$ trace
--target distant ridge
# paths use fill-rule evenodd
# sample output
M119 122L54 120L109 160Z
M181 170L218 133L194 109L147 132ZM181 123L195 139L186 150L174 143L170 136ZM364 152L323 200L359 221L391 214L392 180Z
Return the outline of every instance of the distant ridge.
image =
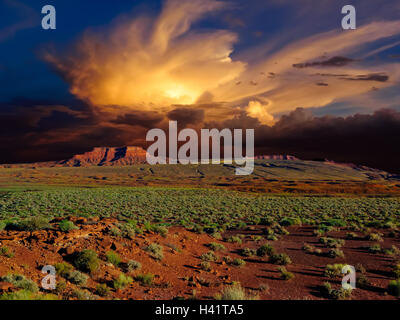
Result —
M146 152L143 148L139 147L131 146L127 146L118 148L110 147L97 147L90 151L83 154L78 155L74 155L71 159L59 162L59 164L69 167L74 167L81 166L85 167L90 166L119 166L132 165L142 163L146 163Z
M138 164L143 164L147 163L146 158L146 150L140 147L134 146L125 146L123 147L96 147L91 151L75 155L71 158L66 160L41 162L20 164L6 164L0 165L0 167L5 168L28 167L79 167L102 166L126 166ZM253 158L256 160L283 160L294 161L299 159L290 155L260 155Z
M142 164L146 163L146 150L140 147L132 146L127 146L123 147L96 147L91 151L81 154L74 155L72 158L66 160L56 161L40 162L25 164L8 164L0 165L0 167L7 168L30 167L79 167L102 166L125 166L137 164Z
M128 166L147 163L146 156L146 150L140 147L134 146L124 146L122 147L96 147L92 150L84 153L75 155L69 159L58 161L52 161L31 163L15 164L4 164L0 165L0 168L30 168L65 167L75 167L114 166ZM384 171L350 163L339 163L326 159L319 161L332 168L339 167L346 168L358 171L367 171L373 174L387 174ZM304 162L304 161L291 155L259 155L254 157L254 160L263 160L295 162Z

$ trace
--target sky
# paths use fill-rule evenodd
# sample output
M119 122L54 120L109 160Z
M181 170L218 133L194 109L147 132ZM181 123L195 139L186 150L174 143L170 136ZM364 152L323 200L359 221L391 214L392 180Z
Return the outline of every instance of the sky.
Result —
M400 2L387 0L377 2L373 0L352 1L357 13L357 30L343 30L341 8L349 2L338 0L271 0L267 1L247 0L225 1L209 0L125 1L0 0L0 163L60 160L99 146L145 145L146 132L153 128L167 128L168 120L178 120L179 128L255 128L256 154L277 153L291 154L304 159L324 159L368 165L395 172L399 171L400 110L399 102L400 56ZM56 30L43 30L41 26L41 8L48 3L56 8Z

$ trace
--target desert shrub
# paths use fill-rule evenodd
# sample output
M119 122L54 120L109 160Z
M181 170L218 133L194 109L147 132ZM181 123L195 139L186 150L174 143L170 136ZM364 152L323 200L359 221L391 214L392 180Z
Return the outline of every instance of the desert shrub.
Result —
M64 220L60 222L57 224L62 232L66 232L77 229L79 228L71 221L67 220Z
M273 229L276 234L283 235L288 235L291 233L285 229L286 228L278 224L277 224L273 226Z
M314 253L316 248L313 246L308 244L304 244L302 248L302 250L309 254L313 254Z
M109 231L109 234L112 236L117 237L121 237L122 235L122 233L120 229L116 227L112 227Z
M268 235L266 239L272 241L276 241L280 239L275 235L273 233L272 235Z
M393 221L389 221L385 223L383 227L383 228L387 229L391 229L395 230L397 229L397 225L396 222Z
M66 287L66 282L63 280L59 280L58 282L57 280L55 292L58 294L62 294L65 291Z
M97 253L95 251L88 249L86 249L82 251L77 253L74 262L75 267L81 271L85 272L92 273L98 270L100 265Z
M359 288L364 289L368 288L371 284L368 278L363 274L359 274L356 279L356 287Z
M241 250L241 254L246 257L252 257L256 255L257 253L257 251L255 249L245 248Z
M140 270L142 268L142 264L141 263L134 260L129 260L126 267L128 272L130 272L136 270Z
M4 246L0 248L0 256L4 256L8 258L10 258L14 257L14 253L11 250L11 249L5 246Z
M369 221L368 221L364 224L368 227L373 228L383 228L384 225L383 222L373 219L375 220Z
M382 250L381 246L378 244L374 244L372 245L368 248L368 252L375 254L380 253Z
M394 266L393 270L393 274L395 278L400 279L400 263L398 263Z
M400 250L397 246L393 245L389 248L384 250L385 254L391 255L394 256L399 256L400 254Z
M243 260L239 258L234 258L236 259L233 259L231 263L233 266L242 267L246 265L246 262Z
M345 265L346 264L334 264L332 265L328 264L325 269L324 271L324 275L327 277L331 278L340 277L342 274L342 270Z
M243 230L247 228L247 224L243 221L239 221L236 225L235 229Z
M356 264L355 269L357 272L364 274L366 273L366 269L365 268L362 264L358 263L360 264Z
M350 289L345 289L341 287L340 289L333 289L330 283L329 282L325 282L323 286L323 292L328 298L336 300L343 300L347 299L351 297L352 290Z
M369 233L371 234L367 235L367 239L371 241L376 241L381 242L383 241L382 234L378 233Z
M226 264L231 264L233 260L230 256L225 256L224 255L223 260Z
M69 272L64 275L65 279L66 279L72 283L81 286L85 285L89 277L85 274L77 270L74 270Z
M34 217L18 222L14 227L19 230L24 231L31 231L42 230L50 227L49 222L47 218L38 216L39 217Z
M110 293L110 289L107 285L103 283L104 284L98 284L96 287L96 294L102 297L107 297Z
M270 216L265 216L260 219L260 223L258 224L263 225L269 226L275 223L275 221L274 217Z
M280 274L280 278L284 280L289 280L293 278L294 278L294 274L288 271L287 270L285 267L281 266L282 267L278 267L278 270Z
M136 276L135 277L135 281L137 281L141 283L143 285L147 286L151 286L153 283L154 279L154 275L150 273L146 273L148 274L140 274Z
M326 232L326 230L322 229L315 229L314 231L313 229L313 234L316 236L321 236L325 234Z
M222 240L222 236L221 233L217 232L215 232L211 234L211 238L212 237L217 240Z
M113 281L113 287L116 289L122 289L129 285L129 284L133 282L133 280L130 276L124 275L126 274L121 273L118 278Z
M258 248L256 252L257 256L263 257L267 255L269 256L273 254L274 254L274 248L269 244L265 244Z
M167 227L163 226L161 226L155 225L154 227L153 225L152 231L159 234L164 237L166 237L168 235L168 231L169 231Z
M328 226L339 227L344 227L346 226L346 222L344 221L345 220L332 218L325 221L324 220L324 225Z
M164 245L169 248L174 252L182 252L182 250L176 245L172 243L168 243Z
M211 250L216 251L222 251L226 250L225 246L222 244L214 242L213 242L208 245L209 246Z
M344 252L341 250L337 248L333 248L328 251L327 256L331 258L338 258L336 257L344 258Z
M358 239L358 235L356 233L352 232L348 233L347 232L346 237L347 239L352 240Z
M285 217L278 223L282 226L288 226L297 225L301 225L302 223L300 218L293 218Z
M38 293L39 289L36 283L22 275L18 274L9 274L1 278L1 281L10 283L16 288L22 289L29 292L34 293Z
M271 263L281 265L287 265L292 263L292 262L290 258L287 254L283 253L279 253L281 254L274 254L270 256L269 261Z
M200 267L202 270L207 271L211 271L211 266L210 262L206 261L202 261L204 262L201 262Z
M204 233L204 227L197 224L195 224L192 229L193 232L200 234Z
M62 276L60 277L65 277L65 275L72 271L73 271L73 266L65 262L60 262L62 263L56 263L54 266L56 270L57 275Z
M148 231L153 231L153 227L154 227L149 221L145 221L143 225L143 228L144 230L150 232Z
M36 295L30 291L22 290L18 290L20 291L13 292L7 293L9 292L4 292L4 293L0 295L0 300L25 300L23 301L31 300L35 300L35 297Z
M214 262L218 261L218 258L213 251L210 251L206 253L203 253L200 257L201 260L205 261Z
M345 243L345 240L341 239L337 239L328 237L321 237L319 240L319 242L325 245L329 248L338 248L342 247Z
M400 279L396 279L398 280L391 280L388 285L388 293L394 296L399 297L400 297Z
M258 298L255 296L251 296L247 295L245 291L241 286L240 284L236 284L228 287L226 287L223 289L221 294L216 297L217 299L224 300L255 300Z
M6 228L8 224L7 221L0 220L0 231L2 231Z
M85 285L88 279L88 276L78 271L73 269L73 266L67 263L63 262L62 263L58 263L54 266L56 270L57 275L58 275L66 279L72 283L79 285Z
M322 250L318 248L315 248L314 253L316 255L322 255Z
M156 243L152 243L144 249L147 252L149 252L150 256L157 260L162 260L164 257L163 251L163 247L160 245Z
M251 238L254 242L259 242L263 240L264 238L262 236L258 235L252 235Z
M121 259L117 252L112 251L108 251L106 254L106 258L108 262L112 263L115 267L118 267L121 262Z
M135 237L137 229L130 223L118 223L117 226L119 232L117 232L119 236L130 239L132 239Z
M18 290L20 291L10 292L11 293L6 292L0 295L0 300L25 300L23 301L30 300L58 300L57 296L53 294L39 294L26 290Z
M232 236L228 238L227 237L226 241L232 243L242 244L242 239L238 236Z
M78 299L79 300L96 300L96 296L95 296L91 293L89 291L80 289L77 289L72 292L72 297L74 297Z

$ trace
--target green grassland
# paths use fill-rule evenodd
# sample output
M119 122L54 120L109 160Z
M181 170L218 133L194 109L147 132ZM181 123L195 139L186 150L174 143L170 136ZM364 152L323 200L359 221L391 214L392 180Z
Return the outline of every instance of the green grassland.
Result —
M323 223L332 220L339 220L346 225L354 223L374 226L397 225L400 221L400 198L392 197L315 197L273 196L214 189L169 188L144 187L58 188L54 188L23 189L25 188L3 190L0 194L0 220L6 220L36 216L54 217L59 216L89 216L116 217L122 220L134 220L139 223L161 223L172 225L214 227L219 228L236 227L243 223L250 224L256 224L271 219L278 221L287 218L300 220L304 223L313 225Z
M189 226L195 225L233 227L243 223L252 224L270 219L279 220L286 218L301 219L303 223L317 224L330 219L341 219L347 224L360 222L364 225L373 224L382 225L398 222L400 213L400 186L396 177L381 171L327 164L322 162L303 161L257 160L252 176L235 176L234 172L235 166L226 164L216 165L139 165L120 167L59 167L47 168L33 167L0 169L0 220L17 219L35 216L53 217L58 216L87 216L116 217L122 220L132 219L139 223L147 222ZM291 188L304 190L303 194L289 195ZM368 197L364 196L370 184L378 184L370 192ZM250 192L254 186L260 186L259 192ZM324 192L333 189L332 194ZM382 197L377 194L390 196ZM240 189L245 185L247 189Z

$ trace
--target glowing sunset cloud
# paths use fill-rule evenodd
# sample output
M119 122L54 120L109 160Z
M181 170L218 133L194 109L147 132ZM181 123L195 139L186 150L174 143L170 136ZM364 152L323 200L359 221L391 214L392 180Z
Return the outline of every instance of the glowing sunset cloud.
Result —
M197 107L203 103L215 103L215 110L206 111L205 120L215 120L231 116L234 108L240 108L266 125L275 122L273 115L298 108L321 107L332 103L356 99L369 92L395 85L399 81L400 73L399 63L389 63L372 66L346 56L357 56L363 47L365 57L368 46L376 41L400 34L400 21L373 22L351 31L336 30L322 33L293 42L274 52L270 51L257 61L252 61L252 49L239 60L232 58L233 47L238 38L234 32L223 30L191 31L192 24L208 14L220 11L226 7L225 3L213 0L196 0L192 1L168 0L157 18L143 16L119 22L107 32L86 32L70 51L64 54L47 53L45 57L68 81L72 93L95 107L115 113L126 113L126 110L168 112L180 105Z
M223 3L210 0L198 1L168 1L159 17L154 21L148 18L142 17L121 24L103 38L93 33L87 34L79 41L70 55L61 57L49 54L45 57L59 69L71 84L71 92L81 98L89 101L94 105L117 105L139 107L154 110L173 104L192 104L205 92L237 77L244 69L244 63L234 62L230 59L233 44L236 40L236 35L228 31L217 31L198 33L188 31L191 24L208 12L223 8Z

